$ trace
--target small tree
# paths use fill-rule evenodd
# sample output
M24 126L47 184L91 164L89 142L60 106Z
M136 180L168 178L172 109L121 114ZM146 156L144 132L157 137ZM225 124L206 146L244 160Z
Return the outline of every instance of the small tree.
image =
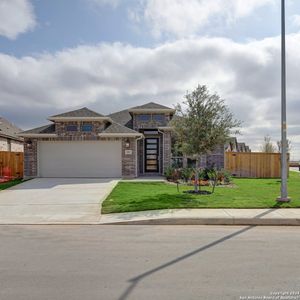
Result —
M275 153L276 152L276 148L272 141L271 142L271 137L268 135L267 134L264 138L264 141L260 148L261 148L261 152L271 153Z
M290 140L287 140L287 152L290 153L292 149L292 145ZM281 141L277 141L277 147L278 153L281 153Z
M181 146L181 150L184 154L194 156L196 159L195 178L195 192L199 192L199 187L198 183L200 170L199 165L200 156L208 153L214 150L217 146L225 143L228 139L231 133L231 130L240 126L240 121L236 120L225 104L224 100L220 98L217 94L211 94L205 85L200 85L192 92L187 94L183 103L185 107L182 107L179 103L177 106L177 117L173 118L172 122L177 136L177 141Z

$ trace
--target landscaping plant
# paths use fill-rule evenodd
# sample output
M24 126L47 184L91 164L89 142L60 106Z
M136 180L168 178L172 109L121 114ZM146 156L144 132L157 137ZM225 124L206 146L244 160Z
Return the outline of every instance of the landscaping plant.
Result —
M200 85L192 92L187 94L183 103L183 106L179 104L177 106L177 117L173 118L172 123L175 130L176 140L182 153L196 158L195 176L194 185L194 192L199 194L199 174L201 170L199 169L200 156L213 151L216 147L225 143L228 139L231 133L232 129L236 128L240 126L240 121L236 120L225 104L224 100L220 98L217 94L211 94L205 85Z

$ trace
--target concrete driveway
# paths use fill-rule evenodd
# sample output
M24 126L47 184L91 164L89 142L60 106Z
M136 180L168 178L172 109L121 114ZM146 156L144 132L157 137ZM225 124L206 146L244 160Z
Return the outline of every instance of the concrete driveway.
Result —
M101 204L117 183L118 179L61 178L39 178L34 179L0 192L0 224L70 224L75 223L84 224L88 224L98 223L101 215L100 212Z

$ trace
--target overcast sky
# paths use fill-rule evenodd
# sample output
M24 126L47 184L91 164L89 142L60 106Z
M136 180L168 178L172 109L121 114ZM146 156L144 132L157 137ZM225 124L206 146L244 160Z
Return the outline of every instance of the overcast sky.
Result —
M238 139L249 144L253 150L258 149L265 135L270 135L276 142L280 137L280 0L80 0L0 0L0 114L24 129L46 124L46 118L51 115L85 106L105 114L143 103L153 101L172 106L182 100L185 93L194 89L197 84L206 84L212 92L217 92L226 102L237 118L243 121L242 135ZM293 146L292 158L300 160L300 1L287 0L287 46L288 96L288 134Z

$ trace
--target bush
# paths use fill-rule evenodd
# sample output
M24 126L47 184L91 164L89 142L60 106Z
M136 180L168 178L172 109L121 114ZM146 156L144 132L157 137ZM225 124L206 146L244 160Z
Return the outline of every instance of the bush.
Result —
M190 181L192 177L194 172L192 168L186 167L187 168L182 168L181 171L181 177L185 182L189 182Z
M232 180L232 177L230 172L224 169L220 170L222 171L218 171L222 174L223 182L225 184L230 184Z
M232 180L230 172L227 172L229 171L223 169L221 170L212 169L208 172L209 180L210 180L214 182L214 186L215 185L229 184L231 181Z
M171 178L173 175L175 168L171 167L169 167L165 170L164 174L167 179Z
M164 174L167 179L167 180L176 182L177 181L181 178L181 175L180 170L173 167L169 167L165 170Z

